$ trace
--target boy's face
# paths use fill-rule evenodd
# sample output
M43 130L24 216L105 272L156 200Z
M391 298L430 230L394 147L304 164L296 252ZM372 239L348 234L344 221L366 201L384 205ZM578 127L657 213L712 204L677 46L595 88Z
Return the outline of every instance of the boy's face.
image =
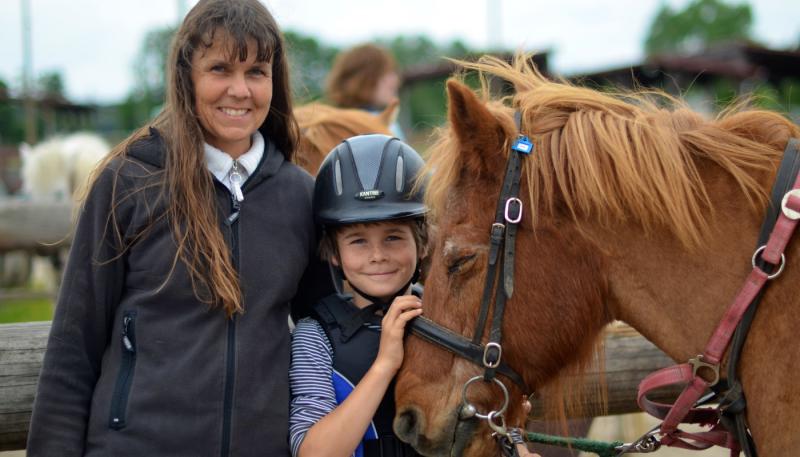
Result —
M387 221L375 224L364 225L360 224L342 227L335 235L340 259L332 259L333 264L341 267L348 281L354 286L365 293L385 300L390 298L413 277L417 259L417 248L411 227L408 223Z

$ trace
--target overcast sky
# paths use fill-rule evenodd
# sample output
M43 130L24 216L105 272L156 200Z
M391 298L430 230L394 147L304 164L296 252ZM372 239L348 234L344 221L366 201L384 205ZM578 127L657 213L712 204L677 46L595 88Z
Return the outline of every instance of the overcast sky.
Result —
M685 6L689 0L320 0L264 0L282 28L296 30L337 46L345 46L380 37L388 38L403 34L423 34L442 44L459 38L472 47L484 49L497 43L510 50L551 50L551 68L563 74L600 69L634 63L642 57L642 44L650 23L662 3L678 8ZM193 6L197 0L30 0L32 14L33 75L59 70L64 78L67 95L79 101L111 102L123 99L133 84L133 63L146 31L178 22L181 8ZM754 37L772 47L783 48L796 45L800 39L800 0L751 0L754 16ZM4 44L0 64L0 77L15 87L20 87L22 64L21 0L0 0L0 43Z

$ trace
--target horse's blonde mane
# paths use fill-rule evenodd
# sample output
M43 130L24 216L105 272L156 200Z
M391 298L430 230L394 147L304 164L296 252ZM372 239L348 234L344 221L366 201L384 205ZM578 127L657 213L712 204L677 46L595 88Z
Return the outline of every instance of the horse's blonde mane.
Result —
M536 151L524 165L534 214L551 214L564 209L577 220L587 217L606 222L623 219L637 220L645 229L658 225L667 227L687 246L699 244L708 227L708 213L714 208L700 174L705 162L721 168L737 182L751 207L762 207L767 193L759 179L774 169L789 137L800 136L800 129L781 115L765 111L732 109L711 120L706 120L680 100L658 92L608 93L548 80L530 63L529 56L517 55L512 64L487 56L476 62L457 62L466 69L478 71L483 85L483 101L509 134L513 130L512 111L517 108L522 114L522 130L536 144ZM442 208L448 192L459 177L458 165L461 161L456 139L446 128L439 133L427 166L433 175L426 191L431 209ZM488 77L498 77L511 83L516 89L515 95L496 100L488 99Z
M391 135L387 122L382 119L381 114L374 114L363 110L338 108L319 103L312 103L295 109L294 114L301 132L300 144L296 156L297 163L305 168L309 165L317 166L329 151L343 140L356 135L371 133L379 133ZM316 169L308 171L316 174Z

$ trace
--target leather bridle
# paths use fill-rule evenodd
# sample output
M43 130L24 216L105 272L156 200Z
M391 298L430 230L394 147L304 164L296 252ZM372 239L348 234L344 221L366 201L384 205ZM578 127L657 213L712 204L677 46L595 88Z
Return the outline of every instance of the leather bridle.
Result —
M517 384L525 394L530 390L521 375L502 360L502 324L507 300L512 297L514 289L514 267L517 225L522 221L523 206L519 196L520 182L523 156L530 154L534 146L527 137L520 134L511 146L503 182L497 204L494 222L491 227L487 271L478 319L471 340L421 316L412 321L411 329L414 334L484 368L484 376L477 376L467 381L463 390L464 407L461 412L461 419L466 419L473 416L488 420L491 427L502 435L507 435L502 416L508 405L508 391L496 375L501 374ZM504 395L505 402L502 407L485 415L481 414L467 400L467 391L470 385L479 380L494 383L500 387ZM488 340L485 344L481 343L492 303L494 303ZM518 132L520 125L520 115L518 111L514 116Z

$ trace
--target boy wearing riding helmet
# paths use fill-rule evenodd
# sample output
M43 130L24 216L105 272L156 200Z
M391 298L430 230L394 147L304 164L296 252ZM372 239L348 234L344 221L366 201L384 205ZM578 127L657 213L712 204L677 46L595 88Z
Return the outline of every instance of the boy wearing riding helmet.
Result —
M403 337L406 323L423 313L421 299L412 293L412 284L417 279L419 262L425 253L426 232L424 218L426 210L420 188L415 192L414 181L424 162L416 152L398 139L382 135L364 135L347 139L330 152L320 168L316 183L313 202L315 220L325 228L319 254L329 262L336 283L345 281L353 294L338 293L321 300L314 308L314 317L299 321L293 335L290 374L291 395L290 442L293 456L343 455L400 457L418 455L394 436L391 426L394 414L393 379L403 360Z

